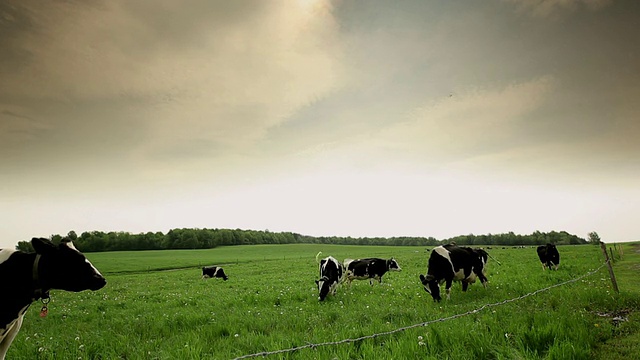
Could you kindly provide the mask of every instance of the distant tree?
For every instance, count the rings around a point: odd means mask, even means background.
[[[440,240],[432,237],[393,237],[389,238],[377,237],[362,237],[357,238],[333,236],[329,237],[316,237],[287,232],[273,232],[266,230],[219,229],[171,229],[166,235],[161,232],[133,234],[126,232],[112,232],[106,233],[99,231],[84,232],[78,236],[74,231],[69,231],[66,237],[73,239],[76,246],[81,252],[89,252],[135,250],[182,249],[206,249],[221,246],[265,244],[281,244],[300,243],[345,245],[426,246],[434,246],[454,242],[461,246],[504,245],[509,246],[543,244],[548,242],[560,245],[579,244],[586,244],[587,240],[568,233],[564,231],[544,233],[536,231],[530,235],[522,235],[511,232],[500,234],[492,234],[480,235],[468,234]],[[18,242],[16,248],[27,251],[31,250],[30,242]],[[595,233],[590,233],[589,242],[598,243],[600,238]],[[62,240],[62,235],[51,235],[52,240],[57,243]],[[595,234],[595,241],[591,235]]]
[[[599,244],[601,240],[597,232],[593,231],[588,233],[588,241],[592,244],[597,245]]]
[[[28,253],[34,252],[34,251],[33,247],[29,241],[19,241],[16,246],[16,250],[26,252],[30,252]]]
[[[63,238],[62,236],[58,234],[55,234],[51,236],[51,241],[55,244],[59,244]]]

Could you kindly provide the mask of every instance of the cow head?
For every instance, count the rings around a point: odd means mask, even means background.
[[[316,280],[315,282],[318,287],[319,295],[318,299],[319,301],[323,301],[329,293],[330,291],[330,282],[328,277],[327,276],[323,276],[320,280]]]
[[[42,285],[47,288],[77,292],[85,290],[96,290],[100,289],[106,285],[106,280],[84,255],[77,250],[69,240],[64,240],[57,246],[53,244],[50,240],[42,238],[33,238],[31,242],[36,253],[40,255],[39,262],[37,265],[37,274]]]
[[[393,271],[401,271],[401,269],[399,265],[396,260],[392,258],[393,259],[387,260],[387,266],[388,270]]]
[[[222,268],[218,268],[217,272],[216,270],[216,275],[220,277],[225,281],[229,280],[228,279],[228,276],[227,276]]]
[[[424,290],[428,293],[433,297],[434,301],[441,301],[440,291],[440,287],[438,282],[434,276],[428,274],[426,277],[420,274],[420,279],[423,286]]]

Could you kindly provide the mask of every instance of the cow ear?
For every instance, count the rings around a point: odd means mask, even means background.
[[[56,251],[56,246],[49,240],[45,238],[32,238],[31,242],[34,249],[36,253],[40,254],[44,254],[51,253],[55,251]]]
[[[315,280],[316,285],[320,284],[319,283],[319,280]]]
[[[72,250],[77,251],[76,247],[74,245],[72,240],[68,238],[63,238],[59,244],[58,243],[58,248],[62,250]]]

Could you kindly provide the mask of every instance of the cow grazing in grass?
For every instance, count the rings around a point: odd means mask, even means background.
[[[318,287],[319,295],[318,300],[323,301],[330,292],[334,296],[338,286],[342,279],[344,272],[343,265],[331,256],[325,258],[319,261],[320,251],[316,256],[316,260],[319,264],[319,273],[320,279],[315,281],[315,282]]]
[[[548,243],[550,244],[542,245],[537,247],[537,253],[542,265],[543,271],[547,268],[557,270],[560,262],[560,255],[555,245]]]
[[[203,267],[202,270],[202,277],[206,279],[207,278],[222,278],[224,281],[228,280],[228,276],[225,273],[222,267],[213,266],[211,267]]]
[[[348,281],[349,287],[354,279],[360,280],[364,280],[368,279],[372,286],[375,279],[381,284],[383,274],[389,271],[401,271],[401,268],[395,259],[366,258],[357,260],[347,259],[344,262],[344,267],[346,272],[345,276],[345,280]]]
[[[469,284],[474,283],[478,277],[485,288],[486,288],[487,279],[485,275],[485,268],[488,258],[488,253],[481,249],[474,249],[467,247],[460,247],[449,244],[450,245],[438,246],[432,250],[428,263],[427,276],[419,275],[423,288],[433,297],[434,301],[441,301],[440,284],[446,281],[446,289],[447,299],[450,299],[450,289],[454,280],[462,282],[462,287],[463,291],[467,290]]]
[[[57,246],[47,239],[41,238],[33,238],[31,242],[36,253],[29,253],[8,249],[0,249],[0,360],[4,359],[7,351],[22,325],[24,315],[29,307],[34,301],[41,300],[44,305],[40,316],[46,315],[46,304],[49,299],[49,290],[56,289],[77,292],[85,290],[98,290],[105,286],[106,280],[100,273],[87,259],[83,254],[76,250],[71,241],[63,241]]]

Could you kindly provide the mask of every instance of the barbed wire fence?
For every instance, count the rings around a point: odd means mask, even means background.
[[[489,308],[495,307],[518,301],[550,290],[555,288],[573,283],[579,281],[596,273],[611,261],[609,259],[597,268],[579,277],[546,287],[517,297],[494,303],[482,305],[478,308],[462,313],[423,322],[407,326],[384,332],[372,334],[355,338],[350,338],[338,341],[317,343],[309,343],[302,345],[285,349],[271,351],[267,351],[244,355],[231,360],[236,360],[247,359],[261,356],[263,357],[306,349],[312,349],[325,346],[339,345],[343,344],[356,342],[394,334],[416,328],[427,326],[431,324],[452,320],[477,313]]]

